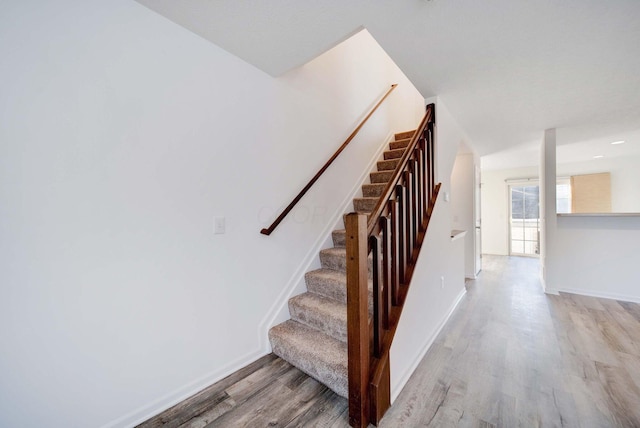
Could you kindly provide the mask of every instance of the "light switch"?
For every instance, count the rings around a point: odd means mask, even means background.
[[[214,217],[214,226],[213,230],[214,234],[224,234],[225,232],[226,227],[225,222],[225,217]]]

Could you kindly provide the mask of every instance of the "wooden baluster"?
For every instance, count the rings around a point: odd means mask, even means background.
[[[390,239],[391,249],[391,296],[392,305],[396,307],[399,303],[398,294],[400,279],[399,244],[399,230],[398,232],[399,224],[398,210],[400,190],[401,186],[396,186],[395,194],[392,196],[390,209],[391,225],[391,235]]]
[[[430,199],[432,198],[435,185],[435,167],[436,163],[435,159],[434,132],[434,123],[430,121],[429,126],[429,132],[430,136],[429,143],[431,153],[430,172],[430,190],[429,195]]]
[[[406,185],[405,189],[404,202],[405,209],[404,210],[406,226],[404,232],[404,237],[400,237],[404,240],[405,247],[404,270],[405,275],[403,275],[402,282],[406,286],[408,283],[406,276],[406,267],[410,264],[412,256],[412,247],[413,245],[411,237],[411,225],[412,221],[411,216],[412,212],[411,205],[411,189],[412,185],[411,172],[407,170],[403,173],[403,178]]]
[[[428,196],[427,173],[428,169],[426,157],[426,138],[422,138],[420,141],[421,147],[421,197],[422,195],[421,206],[422,213],[421,218],[421,225],[426,219],[426,215],[428,207]]]
[[[433,185],[432,177],[433,165],[433,155],[431,142],[432,138],[432,134],[430,129],[427,129],[428,138],[427,141],[427,165],[428,169],[427,190],[427,197],[429,202],[431,200]]]
[[[412,205],[413,215],[412,240],[411,238],[412,244],[411,248],[412,250],[412,257],[411,261],[415,259],[415,247],[417,240],[419,224],[418,191],[419,191],[418,184],[418,174],[417,151],[417,147],[414,153],[415,157],[411,157],[412,182]]]
[[[382,257],[383,291],[383,304],[382,309],[384,330],[389,329],[389,316],[391,308],[392,266],[391,251],[391,219],[387,216],[380,217],[380,226],[382,233],[382,247],[381,251]],[[388,201],[388,207],[395,205],[395,201]]]
[[[346,239],[347,287],[347,324],[348,354],[349,422],[352,427],[363,428],[368,426],[369,418],[369,378],[370,360],[368,314],[368,305],[367,218],[365,214],[351,213],[346,216]]]
[[[371,236],[369,239],[369,244],[372,254],[372,260],[373,298],[373,354],[375,358],[380,358],[382,347],[382,333],[383,329],[381,311],[384,306],[383,299],[381,275],[380,262],[380,244],[378,236]]]
[[[400,285],[404,283],[405,269],[406,264],[405,263],[406,259],[405,252],[406,247],[405,243],[406,237],[406,221],[405,210],[406,212],[405,204],[406,200],[405,193],[405,187],[399,184],[396,188],[396,193],[398,201],[398,211],[397,215],[398,229],[397,237],[398,247],[398,267],[399,273],[398,290]],[[399,304],[399,300],[396,300],[397,304]]]
[[[423,194],[424,198],[423,202],[424,218],[426,219],[427,215],[428,205],[428,176],[429,166],[427,158],[427,139],[424,139],[423,142],[422,158],[423,164]]]
[[[413,225],[413,207],[412,203],[413,183],[413,175],[411,159],[410,156],[407,161],[405,173],[405,178],[407,182],[406,190],[407,208],[406,216],[407,222],[406,240],[407,248],[406,246],[407,257],[406,264],[409,265],[411,261],[412,253],[411,249],[412,247]],[[405,284],[409,282],[405,280]]]
[[[424,188],[422,180],[423,175],[422,162],[422,138],[419,138],[417,146],[417,157],[416,161],[417,169],[417,213],[418,232],[422,231],[423,209],[423,190]]]

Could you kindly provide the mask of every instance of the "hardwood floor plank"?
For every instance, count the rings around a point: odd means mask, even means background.
[[[640,390],[630,379],[625,369],[596,362],[596,366],[605,391],[611,414],[620,426],[631,427],[640,427]]]
[[[626,354],[622,353],[618,353],[618,357],[619,361],[621,361],[623,366],[627,371],[631,379],[638,388],[640,388],[640,356]]]
[[[623,302],[619,302],[619,303],[631,316],[635,318],[638,323],[640,323],[640,305],[636,304],[637,303]]]
[[[349,426],[347,422],[348,416],[348,404],[346,399],[337,395],[327,388],[319,395],[314,403],[307,410],[300,414],[289,423],[286,428],[326,427],[341,427],[346,428]]]
[[[241,403],[245,401],[279,377],[292,370],[297,370],[287,362],[278,358],[241,380],[227,388],[226,391],[236,402]]]
[[[289,401],[291,392],[286,386],[278,382],[271,382],[252,396],[250,401],[246,401],[237,405],[233,409],[206,425],[206,428],[225,427],[234,426],[232,427],[268,426],[268,424],[257,425],[253,423],[255,419],[260,419],[265,412],[267,417],[272,416],[279,410],[282,404],[280,400]],[[273,413],[268,410],[273,409]]]
[[[427,405],[427,394],[435,387],[440,372],[450,359],[452,351],[451,348],[445,346],[440,342],[436,341],[429,350],[424,358],[412,376],[412,381],[407,384],[396,401],[388,411],[384,418],[380,421],[380,427],[390,427],[399,426],[393,424],[400,424],[400,426],[411,426],[410,423],[417,421],[424,412]]]
[[[226,400],[228,396],[225,389],[279,359],[275,355],[270,354],[259,359],[209,387],[167,410],[159,415],[139,425],[138,428],[150,428],[161,427],[170,428],[177,427],[195,417],[205,412],[212,410],[220,403]]]
[[[599,381],[595,381],[576,376],[570,375],[565,380],[574,400],[575,406],[578,413],[578,418],[581,426],[588,427],[601,427],[614,426],[613,419],[609,410],[605,392]]]
[[[589,315],[582,312],[571,312],[570,316],[573,323],[576,327],[577,336],[580,343],[577,351],[582,353],[591,360],[612,365],[617,365],[617,360],[615,356],[614,351],[607,348],[606,340],[602,335],[600,329],[595,322]]]
[[[640,320],[633,314],[634,310],[640,313],[640,305],[604,299],[600,299],[601,303],[606,307],[608,313],[613,319],[619,329],[623,332],[627,340],[633,343],[635,350],[632,355],[640,355]]]
[[[244,427],[264,427],[277,426],[284,427],[299,415],[305,412],[314,402],[313,398],[326,388],[314,379],[309,377],[294,390],[292,390],[281,382],[272,382],[254,396],[252,400],[246,401],[221,417],[209,424],[208,428],[233,426]]]
[[[622,328],[621,324],[614,319],[614,314],[608,311],[603,311],[591,310],[591,315],[594,322],[600,330],[601,336],[606,343],[608,349],[614,352],[621,352],[633,355],[640,355],[640,348],[628,333],[626,329]],[[616,315],[620,318],[620,313]]]
[[[225,400],[217,404],[217,405],[202,413],[193,417],[186,422],[180,425],[179,428],[203,428],[234,408],[236,405],[235,401],[229,397]]]
[[[452,376],[442,396],[442,400],[437,405],[436,412],[426,424],[428,426],[457,426],[464,415],[464,398],[466,394],[467,387],[466,382],[462,381],[454,376]]]

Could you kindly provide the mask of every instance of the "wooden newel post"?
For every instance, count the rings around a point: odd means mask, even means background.
[[[367,218],[366,214],[351,213],[346,216],[345,226],[346,232],[347,308],[348,367],[349,409],[349,422],[352,427],[363,428],[368,426],[369,420],[369,382],[370,358],[368,316],[368,247]]]

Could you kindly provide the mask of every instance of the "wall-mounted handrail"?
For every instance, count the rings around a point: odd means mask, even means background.
[[[268,228],[263,228],[259,233],[266,235],[270,235],[280,223],[313,185],[354,138],[367,121],[395,88],[398,84],[393,84],[390,88],[381,98],[349,136],[344,142],[324,165],[290,203]]]

